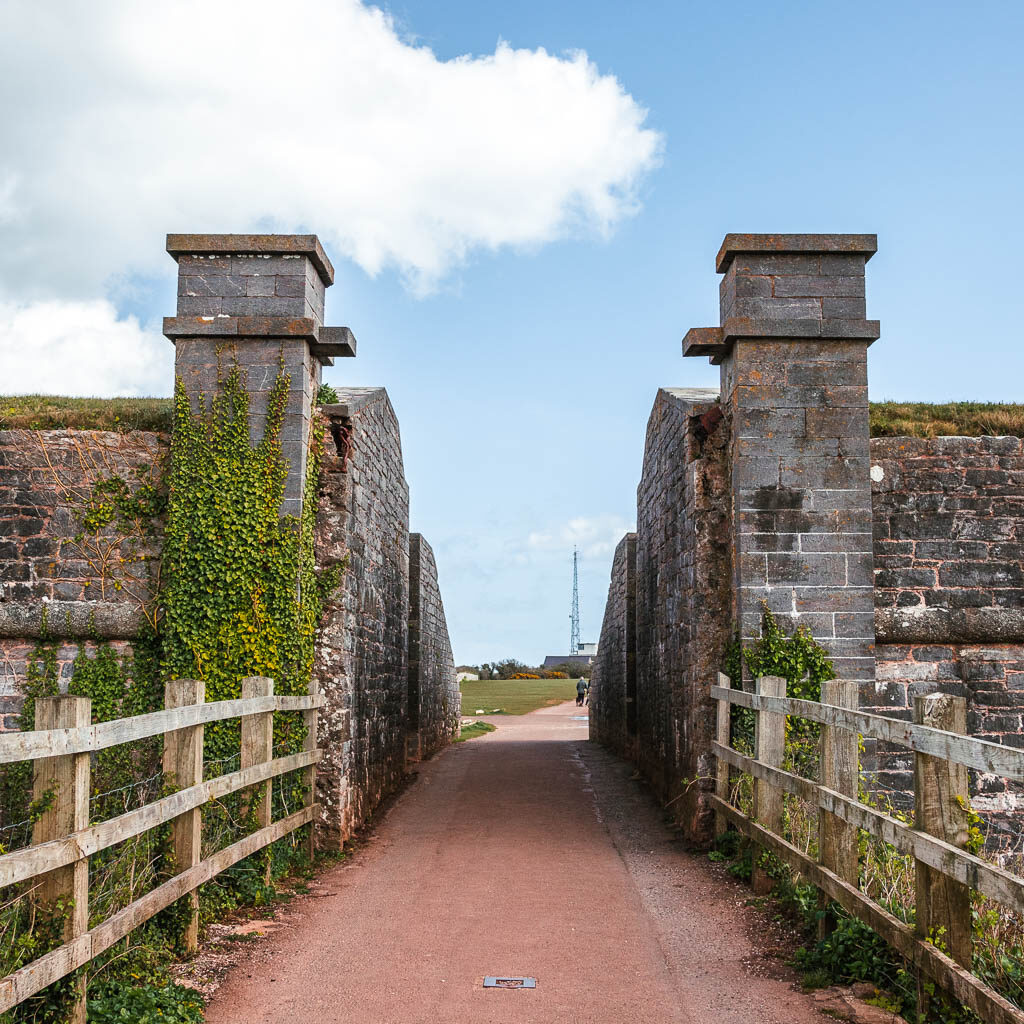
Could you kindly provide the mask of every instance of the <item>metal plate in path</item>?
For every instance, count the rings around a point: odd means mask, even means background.
[[[483,987],[488,988],[519,989],[531,989],[536,988],[537,984],[536,979],[531,977],[513,976],[488,976],[484,978]]]

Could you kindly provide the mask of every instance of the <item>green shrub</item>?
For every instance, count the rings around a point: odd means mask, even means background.
[[[835,671],[825,649],[815,641],[808,628],[799,626],[790,637],[782,631],[770,610],[764,604],[760,638],[744,649],[738,632],[727,647],[723,660],[723,672],[731,678],[735,687],[741,686],[743,663],[752,677],[779,676],[787,680],[786,694],[789,698],[820,701],[822,682],[835,678]],[[752,753],[754,738],[754,713],[749,709],[732,706],[732,744],[739,750]],[[820,730],[815,723],[787,717],[787,738],[811,750]],[[797,770],[813,767],[797,764]]]
[[[319,406],[338,403],[339,397],[335,388],[325,383],[320,385],[315,404]]]
[[[835,927],[832,933],[812,946],[800,949],[797,954],[797,963],[804,970],[826,970],[833,982],[848,984],[857,981],[868,981],[884,988],[891,988],[902,972],[901,960],[881,937],[858,919],[840,910],[837,914]]]
[[[91,987],[88,1002],[88,1024],[202,1024],[204,1017],[204,1001],[196,991],[179,985],[128,987],[112,983],[105,986],[99,985]]]

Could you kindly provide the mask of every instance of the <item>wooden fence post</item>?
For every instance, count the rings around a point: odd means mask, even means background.
[[[772,767],[780,767],[784,758],[786,717],[783,713],[756,711],[755,716],[755,755],[757,760]],[[775,834],[781,835],[782,827],[783,795],[781,790],[765,780],[754,779],[753,817]],[[775,676],[765,676],[755,679],[755,692],[761,696],[785,698],[786,694],[786,679]],[[755,862],[752,873],[752,885],[756,893],[763,895],[771,891],[773,883],[769,875]]]
[[[173,776],[174,784],[181,790],[203,782],[203,754],[204,728],[201,724],[165,733],[164,741],[163,770],[166,776]],[[187,870],[201,863],[201,810],[196,808],[185,812],[174,819],[172,826],[172,847],[174,854],[176,874]],[[165,708],[174,708],[205,703],[205,685],[203,681],[180,679],[165,683]],[[182,944],[187,953],[195,952],[198,947],[198,890],[194,890],[185,897],[191,907],[191,915],[182,937]]]
[[[858,736],[855,732],[833,725],[822,725],[820,737],[820,759],[819,782],[821,786],[848,797],[857,798],[859,778]],[[859,881],[859,840],[857,827],[829,812],[818,809],[819,863],[856,888]],[[821,683],[821,703],[856,710],[859,706],[859,685],[856,681],[830,680]],[[832,923],[824,913],[819,919],[818,930],[819,940],[831,930]],[[820,906],[823,910],[829,901],[821,894]]]
[[[241,717],[241,770],[268,762],[273,759],[273,711]],[[246,804],[258,801],[255,811],[257,830],[270,825],[272,813],[272,779],[246,790]],[[274,692],[274,681],[266,677],[246,677],[241,680],[241,698],[272,696]],[[265,882],[269,884],[271,864],[268,852],[264,872]]]
[[[87,752],[39,759],[34,762],[33,800],[41,799],[49,790],[53,790],[52,802],[33,827],[33,845],[63,838],[89,825],[90,756]],[[88,931],[88,857],[83,857],[74,863],[39,876],[35,900],[45,911],[51,911],[58,902],[70,901],[72,905],[65,908],[64,942],[72,940]],[[62,695],[37,699],[35,706],[35,730],[87,728],[91,723],[91,698]],[[77,996],[67,1019],[68,1024],[86,1024],[85,973],[76,982]]]
[[[968,836],[969,780],[967,767],[939,757],[914,751],[915,828],[961,849],[966,847]],[[968,886],[918,860],[915,864],[916,931],[923,939],[930,939],[958,963],[970,970],[972,955],[972,925],[970,891]],[[944,694],[914,697],[914,723],[958,734],[966,734],[966,703],[965,698]]]
[[[302,713],[306,731],[306,735],[303,746],[303,751],[313,751],[317,750],[318,709],[314,707]],[[308,790],[307,806],[316,805],[316,763],[306,768],[304,783]],[[315,856],[316,846],[315,835],[317,823],[315,813],[308,826],[307,853],[308,858],[311,864]],[[318,684],[315,678],[310,681],[308,691],[311,697],[316,697],[318,693]]]
[[[725,746],[731,746],[731,704],[727,701],[719,699],[717,703],[717,721],[716,738],[718,743]],[[729,791],[730,771],[728,762],[719,757],[717,761],[716,778],[716,795],[723,801],[729,801]],[[720,835],[727,830],[727,820],[719,810],[715,813],[715,834]],[[730,677],[720,672],[718,676],[718,686],[730,690],[732,683]]]

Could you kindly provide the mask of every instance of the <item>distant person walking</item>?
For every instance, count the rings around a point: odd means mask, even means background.
[[[583,706],[588,687],[584,678],[580,677],[578,681],[576,689],[577,693],[576,700],[576,706],[581,707]]]

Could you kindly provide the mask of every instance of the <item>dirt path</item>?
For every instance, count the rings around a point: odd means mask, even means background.
[[[717,877],[705,859],[681,853],[652,799],[630,779],[630,768],[586,741],[586,723],[572,702],[521,717],[497,716],[498,732],[452,749],[420,767],[420,775],[387,815],[368,851],[322,876],[317,899],[304,898],[294,922],[257,944],[249,957],[229,974],[207,1011],[209,1024],[268,1022],[390,1024],[429,1022],[538,1022],[622,1024],[820,1024],[823,1020],[787,978],[764,977],[763,959],[747,937],[750,911],[743,907],[741,891]],[[532,992],[482,989],[483,976],[494,974],[529,975],[539,980]]]

